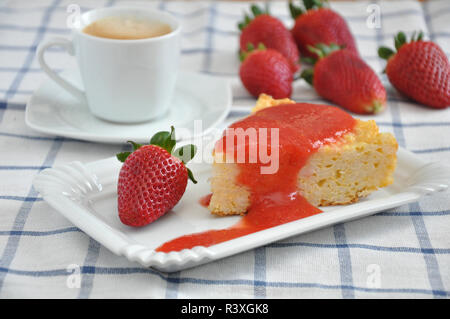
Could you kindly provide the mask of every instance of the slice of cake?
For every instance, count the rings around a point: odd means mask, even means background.
[[[270,205],[275,198],[286,198],[297,193],[314,206],[336,205],[353,203],[375,191],[392,183],[396,162],[397,142],[391,133],[380,133],[374,120],[362,121],[354,118],[340,109],[332,106],[297,103],[288,99],[274,100],[269,96],[263,94],[257,102],[252,115],[232,125],[231,128],[245,130],[252,128],[257,130],[257,145],[264,128],[271,130],[278,129],[277,154],[271,153],[279,166],[277,172],[270,174],[261,174],[261,168],[269,165],[258,160],[249,164],[249,154],[245,156],[246,162],[238,161],[238,150],[245,150],[249,153],[256,142],[249,141],[250,131],[244,139],[235,138],[233,143],[226,143],[227,131],[221,140],[216,144],[211,182],[212,195],[208,208],[213,214],[222,215],[244,214],[256,205]],[[270,140],[263,148],[258,144],[259,149],[273,147],[274,141]],[[277,137],[267,132],[266,136]]]
[[[236,224],[224,229],[214,229],[174,238],[156,249],[163,252],[178,251],[199,246],[207,247],[318,214],[323,212],[315,206],[345,204],[352,203],[376,190],[393,182],[392,176],[396,163],[397,143],[393,136],[387,133],[379,133],[375,121],[362,121],[355,119],[344,111],[334,106],[299,103],[289,100],[274,100],[264,94],[258,101],[253,114],[231,125],[215,146],[213,168],[211,182],[212,193],[208,208],[215,215],[244,215]]]

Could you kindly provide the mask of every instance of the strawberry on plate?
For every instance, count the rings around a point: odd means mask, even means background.
[[[319,58],[315,64],[313,69],[308,69],[302,72],[301,77],[313,86],[318,94],[323,97],[352,112],[360,114],[375,114],[380,112],[386,108],[386,92],[384,87],[377,75],[361,58],[352,51],[342,48],[335,44],[328,45],[322,44],[317,44],[316,47],[309,47]]]
[[[346,22],[343,17],[333,10],[327,7],[327,0],[303,0],[304,9],[294,5],[290,0],[289,7],[290,11],[295,23],[291,31],[293,35],[302,56],[309,57],[315,57],[315,54],[308,50],[308,46],[314,46],[319,43],[328,44],[334,43],[344,47],[358,55],[358,52],[355,40]]]
[[[423,41],[423,33],[419,32],[417,37],[413,34],[410,43],[407,42],[406,36],[403,32],[399,32],[394,38],[396,52],[386,47],[380,47],[378,53],[380,57],[387,60],[387,65],[385,71],[391,84],[399,91],[414,100],[418,102],[431,107],[440,109],[450,106],[450,63],[444,51],[436,44],[430,41]]]
[[[263,10],[252,4],[251,9],[253,16],[245,15],[244,21],[239,23],[238,26],[241,31],[240,40],[240,48],[241,52],[245,52],[251,43],[256,48],[261,42],[267,48],[273,49],[279,51],[290,63],[293,72],[298,71],[300,67],[299,62],[300,57],[297,46],[291,33],[283,24],[280,20],[270,15],[268,10]]]
[[[189,177],[192,182],[196,183],[192,173],[185,165],[195,154],[197,148],[191,144],[175,149],[175,130],[171,126],[171,132],[159,132],[152,137],[149,145],[143,145],[132,142],[134,152],[125,152],[117,154],[117,158],[123,163],[119,176],[117,190],[119,219],[125,224],[131,226],[143,226],[151,223],[168,212],[179,202],[185,191]]]
[[[250,94],[256,97],[263,93],[270,95],[276,99],[290,97],[292,92],[293,72],[287,59],[280,53],[273,49],[266,49],[261,43],[256,50],[250,43],[246,54],[241,54],[242,63],[240,67],[239,75],[244,86]]]

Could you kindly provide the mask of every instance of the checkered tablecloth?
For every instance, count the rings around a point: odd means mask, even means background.
[[[82,12],[100,6],[122,5],[154,7],[171,12],[182,21],[182,68],[232,79],[235,109],[228,120],[245,115],[241,109],[255,102],[241,86],[237,74],[239,62],[237,57],[238,35],[236,25],[248,3],[222,2],[148,2],[73,0],[17,1],[0,1],[0,297],[67,298],[135,298],[139,297],[164,298],[417,298],[449,297],[450,293],[450,193],[446,192],[423,198],[418,202],[382,212],[370,217],[338,225],[278,242],[218,261],[177,273],[167,274],[144,268],[112,253],[78,229],[46,204],[31,185],[32,179],[42,169],[76,160],[87,162],[109,157],[121,150],[124,145],[105,145],[38,134],[24,124],[25,103],[41,82],[47,79],[40,69],[35,56],[36,46],[42,41],[55,36],[70,36],[70,31],[66,28],[67,6],[73,3],[80,4]],[[385,63],[377,57],[377,47],[382,44],[392,46],[394,34],[400,29],[410,34],[416,29],[421,29],[450,55],[450,1],[417,2],[413,1],[383,2],[332,3],[333,7],[346,18],[355,36],[363,57],[380,75]],[[429,161],[438,161],[450,166],[450,110],[432,110],[408,101],[393,90],[382,74],[389,95],[388,110],[374,118],[382,130],[394,133],[400,145]],[[56,48],[46,55],[51,65],[58,70],[75,67],[75,61]],[[305,83],[295,83],[294,100],[322,102]],[[286,2],[270,2],[270,11],[289,26],[293,23],[289,17]],[[379,8],[381,13],[381,23],[379,27],[367,23],[368,17]]]

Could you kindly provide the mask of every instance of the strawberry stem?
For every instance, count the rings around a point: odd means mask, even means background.
[[[300,76],[300,78],[304,79],[304,80],[312,86],[313,86],[313,81],[314,71],[311,67],[311,69],[307,69],[302,72]]]
[[[319,59],[321,59],[331,54],[332,52],[337,51],[343,48],[344,47],[334,43],[329,43],[331,44],[327,45],[323,43],[319,43],[314,46],[308,45],[307,47],[309,51],[317,55]],[[318,59],[315,59],[314,63],[316,63]]]
[[[197,181],[194,177],[192,171],[188,168],[187,167],[188,177],[195,185],[197,182]]]
[[[385,109],[385,103],[381,102],[383,101],[375,100],[372,104],[366,107],[366,112],[372,114],[377,114],[381,112]]]
[[[315,53],[319,58],[320,59],[324,57],[324,55],[323,51],[317,48],[310,45],[308,45],[307,48],[311,53]],[[318,60],[316,58],[314,63]]]

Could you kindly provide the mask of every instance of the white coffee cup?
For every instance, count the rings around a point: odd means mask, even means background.
[[[122,123],[134,123],[146,121],[162,116],[167,110],[175,88],[180,52],[180,23],[171,15],[162,11],[138,8],[126,8],[115,7],[93,10],[81,15],[79,25],[74,28],[72,34],[72,39],[55,38],[41,44],[37,51],[38,60],[42,69],[59,85],[81,101],[87,103],[92,114],[102,119]],[[84,27],[99,19],[106,17],[128,15],[168,24],[172,31],[162,36],[133,40],[120,40],[93,36],[83,32]],[[69,54],[76,56],[77,61],[84,87],[83,91],[71,84],[50,68],[44,60],[44,53],[46,49],[53,46],[63,47]]]

